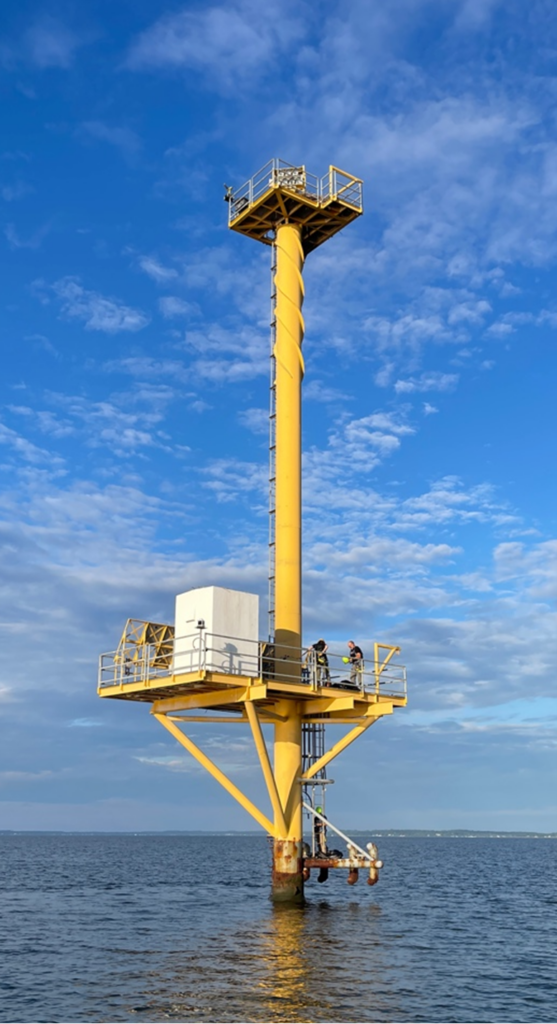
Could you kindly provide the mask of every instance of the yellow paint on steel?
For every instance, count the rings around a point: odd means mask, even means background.
[[[203,692],[191,695],[185,695],[178,697],[155,700],[153,704],[153,713],[162,713],[207,708],[217,705],[224,705],[242,703],[247,699],[265,699],[267,687],[264,685],[253,687],[239,686]]]
[[[180,723],[198,723],[221,724],[247,724],[248,720],[246,716],[242,714],[223,714],[219,716],[185,715],[176,714],[176,715],[167,714],[166,716],[169,720]]]
[[[374,667],[376,682],[376,693],[379,694],[380,678],[382,672],[395,654],[400,653],[400,647],[389,645],[374,642]],[[382,662],[380,662],[379,650],[387,650],[387,654]]]
[[[300,780],[302,769],[302,721],[298,703],[286,700],[281,703],[280,710],[288,714],[286,722],[275,722],[274,762],[274,773],[280,802],[283,809],[287,832],[281,835],[275,822],[275,835],[280,839],[285,839],[301,842],[303,833],[302,812],[302,790]]]
[[[177,727],[173,721],[167,719],[165,715],[156,713],[155,717],[178,741],[223,787],[270,835],[276,836],[275,828],[271,822],[205,754],[184,732]]]
[[[254,704],[250,701],[246,701],[245,706],[246,713],[250,724],[253,737],[273,809],[275,829],[280,836],[286,836],[287,830],[284,814],[276,783],[257,711]]]
[[[195,670],[197,671],[166,676],[158,675],[126,683],[121,682],[110,686],[99,686],[97,691],[99,696],[104,697],[116,696],[121,693],[132,693],[137,692],[143,695],[140,699],[144,699],[145,690],[153,692],[153,700],[156,700],[156,691],[162,688],[166,690],[190,685],[201,682],[208,686],[215,685],[231,686],[231,677],[234,686],[241,684],[245,686],[261,685],[262,681],[260,677],[243,676],[237,675],[232,677],[228,673],[218,672],[208,672],[204,670]]]
[[[331,175],[331,172],[336,172],[341,175],[349,179],[349,184],[352,185],[357,183],[359,184],[363,184],[363,179],[358,178],[352,175],[338,167],[334,165],[330,165],[329,170],[329,175]]]
[[[302,308],[304,293],[302,274],[304,255],[301,239],[301,229],[297,224],[286,223],[278,226],[276,232],[276,338],[274,352],[276,363],[276,477],[275,534],[275,641],[279,658],[281,645],[295,649],[301,646],[301,385],[304,369],[301,349],[304,331]],[[300,675],[300,667],[292,665],[293,680]]]
[[[315,776],[318,772],[332,761],[337,756],[353,742],[357,739],[373,724],[376,719],[371,716],[368,720],[363,722],[352,729],[320,758],[304,773],[303,778],[308,780]]]
[[[305,701],[302,706],[302,714],[305,716],[309,714],[313,716],[326,713],[333,713],[337,711],[341,711],[350,710],[354,708],[356,700],[354,697],[338,697],[334,698],[324,698]]]

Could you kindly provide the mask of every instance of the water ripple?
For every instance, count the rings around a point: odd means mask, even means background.
[[[268,899],[269,852],[264,837],[140,836],[27,836],[0,836],[0,1021],[27,1024],[31,1021],[130,1022],[164,1021],[421,1022],[512,1022],[549,1024],[557,1019],[555,842],[526,839],[382,839],[381,852],[386,864],[379,887],[348,889],[343,876],[332,877],[326,889],[310,881],[304,908],[273,908]]]

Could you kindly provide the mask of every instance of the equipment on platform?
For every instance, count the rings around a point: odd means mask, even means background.
[[[407,704],[405,667],[393,662],[399,646],[375,643],[373,660],[362,661],[354,680],[342,678],[350,659],[327,648],[326,665],[302,646],[301,525],[301,404],[304,283],[302,273],[306,256],[363,213],[362,181],[332,165],[321,178],[300,167],[274,158],[239,188],[225,186],[229,226],[234,231],[272,247],[272,289],[269,490],[269,634],[266,640],[259,639],[259,601],[257,595],[219,587],[201,587],[178,595],[173,626],[129,619],[117,650],[100,656],[98,692],[101,697],[150,703],[153,716],[271,836],[273,847],[272,895],[274,900],[301,902],[313,866],[319,870],[318,881],[325,882],[331,868],[346,868],[351,886],[362,870],[368,871],[368,884],[375,885],[382,863],[373,842],[363,849],[333,824],[326,812],[326,795],[333,780],[325,776],[328,765],[375,722]],[[189,723],[249,726],[268,792],[270,811],[264,811],[248,798],[187,734]],[[346,726],[346,734],[327,748],[325,726]],[[346,854],[328,847],[329,830],[346,842]],[[312,844],[303,842],[303,811],[309,818]],[[272,761],[263,728],[274,731],[274,755]]]

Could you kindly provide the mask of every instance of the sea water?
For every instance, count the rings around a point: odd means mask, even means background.
[[[0,839],[0,1021],[5,1022],[285,1021],[302,1022],[555,1022],[557,1018],[557,840],[541,839],[382,838],[379,852],[385,863],[378,886],[368,887],[362,877],[354,889],[346,885],[346,872],[331,872],[329,883],[319,885],[313,872],[304,907],[274,907],[269,900],[270,854],[265,836],[1,834]]]

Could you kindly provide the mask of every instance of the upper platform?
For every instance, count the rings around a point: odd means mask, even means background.
[[[306,255],[363,213],[362,181],[334,166],[321,178],[309,173],[304,166],[295,167],[275,157],[238,189],[228,188],[225,197],[229,204],[229,228],[267,244],[273,244],[275,230],[279,224],[289,222],[302,226],[302,243]]]

